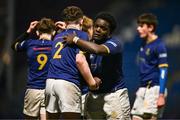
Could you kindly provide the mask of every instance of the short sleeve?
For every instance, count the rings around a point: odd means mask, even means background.
[[[107,49],[109,54],[116,54],[122,52],[122,45],[119,39],[116,39],[112,38],[110,39],[103,44],[106,48]]]
[[[168,67],[167,54],[167,50],[165,44],[164,44],[161,42],[157,47],[157,52],[156,50],[158,57],[158,61],[159,67]]]

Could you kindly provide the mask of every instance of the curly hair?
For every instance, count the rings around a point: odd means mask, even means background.
[[[67,22],[68,21],[74,21],[80,19],[78,18],[83,18],[83,12],[79,7],[75,6],[69,6],[67,7],[63,10],[61,14],[63,21]]]
[[[117,25],[117,23],[114,17],[114,15],[113,17],[110,13],[104,12],[99,13],[95,18],[95,22],[97,19],[102,19],[108,22],[109,23],[110,33],[111,33],[116,29]]]
[[[55,24],[53,20],[49,18],[42,18],[39,22],[36,27],[37,31],[38,31],[41,33],[39,34],[44,33],[49,33],[49,34],[53,32],[54,31],[56,27],[55,28]]]

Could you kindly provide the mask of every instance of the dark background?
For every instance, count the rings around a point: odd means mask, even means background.
[[[164,41],[167,45],[168,51],[169,71],[167,88],[168,86],[168,95],[166,109],[165,107],[164,119],[180,119],[180,102],[180,57],[179,53],[180,47],[180,0],[0,0],[0,119],[7,118],[22,118],[23,103],[23,99],[25,90],[27,71],[27,63],[26,59],[25,54],[14,53],[10,48],[10,45],[15,38],[22,33],[26,31],[31,21],[35,20],[39,20],[43,17],[50,17],[56,21],[60,20],[60,13],[66,6],[71,5],[76,5],[80,7],[88,17],[94,18],[97,13],[101,11],[107,11],[112,13],[116,18],[118,22],[118,28],[115,33],[115,36],[119,38],[123,41],[124,45],[124,58],[123,65],[126,83],[129,90],[129,95],[131,104],[133,104],[135,97],[135,93],[138,87],[139,82],[138,79],[138,70],[136,62],[136,55],[141,41],[137,35],[136,28],[136,19],[139,14],[146,12],[151,12],[157,15],[159,22],[157,33]]]

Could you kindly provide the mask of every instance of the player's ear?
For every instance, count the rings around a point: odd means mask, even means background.
[[[36,30],[36,35],[39,36],[40,35],[39,31]]]
[[[81,19],[79,21],[81,26],[83,23],[83,18],[79,18]]]
[[[154,26],[153,25],[149,25],[149,31],[153,32],[152,31],[154,30]]]

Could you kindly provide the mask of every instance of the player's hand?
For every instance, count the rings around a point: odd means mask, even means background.
[[[100,85],[102,82],[100,78],[96,77],[94,77],[95,83],[93,85],[89,86],[90,90],[98,90]]]
[[[58,29],[62,30],[66,29],[66,23],[61,21],[59,21],[55,23],[55,25]]]
[[[35,28],[39,22],[38,21],[34,21],[32,22],[31,22],[29,27],[27,31],[27,33],[31,33]]]
[[[165,104],[165,98],[164,94],[160,94],[158,98],[157,103],[158,108],[160,108],[164,106]]]
[[[64,40],[69,44],[74,44],[73,39],[76,35],[76,33],[74,31],[73,34],[68,34],[64,36],[63,37]]]
[[[100,84],[102,83],[101,79],[97,77],[94,77],[94,79],[96,82],[97,87],[99,88]]]

